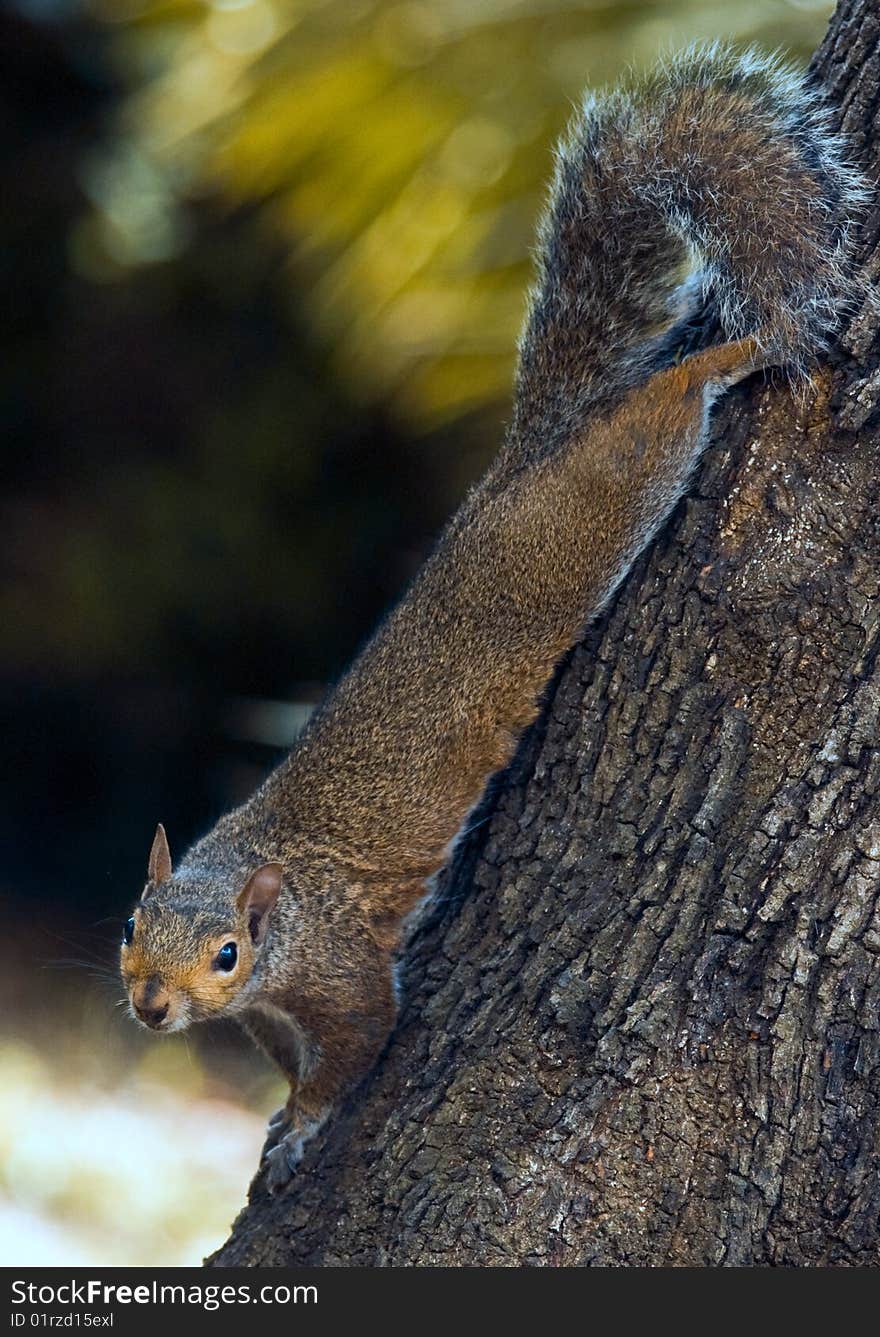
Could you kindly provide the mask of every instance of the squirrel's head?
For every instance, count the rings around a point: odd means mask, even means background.
[[[265,939],[269,916],[281,889],[283,871],[280,863],[266,863],[247,876],[239,888],[230,888],[228,909],[223,895],[216,896],[216,882],[207,887],[191,876],[175,878],[164,828],[159,824],[150,855],[147,880],[140,902],[124,926],[121,953],[121,972],[133,1016],[151,1029],[166,1032],[181,1030],[194,1022],[236,1011],[243,1001],[242,992],[250,979]]]

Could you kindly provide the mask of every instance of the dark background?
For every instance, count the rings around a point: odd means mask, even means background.
[[[179,849],[251,787],[276,754],[271,746],[249,739],[246,700],[296,697],[337,674],[358,640],[404,581],[449,500],[449,480],[436,441],[411,442],[381,405],[353,405],[282,295],[284,255],[278,242],[257,233],[252,214],[199,204],[189,210],[195,237],[181,256],[105,284],[92,283],[69,265],[70,232],[84,209],[77,168],[90,141],[103,134],[119,89],[108,66],[105,35],[86,25],[44,28],[8,12],[0,16],[2,176],[12,197],[2,215],[3,363],[2,661],[2,731],[8,747],[0,808],[3,892],[16,912],[86,916],[122,915],[140,888],[154,825],[161,818]]]

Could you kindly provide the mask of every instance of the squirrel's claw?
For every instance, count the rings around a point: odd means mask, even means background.
[[[317,1117],[308,1117],[300,1108],[292,1108],[288,1105],[273,1116],[269,1123],[262,1155],[266,1173],[266,1184],[270,1194],[277,1194],[290,1182],[303,1155],[304,1144],[320,1129],[329,1110],[322,1110]]]
[[[267,1188],[272,1195],[280,1192],[290,1181],[303,1154],[303,1136],[298,1128],[292,1127],[264,1154]]]
[[[265,1159],[270,1151],[276,1146],[290,1125],[291,1117],[286,1107],[282,1107],[272,1115],[268,1122],[265,1140],[261,1152],[261,1160]]]

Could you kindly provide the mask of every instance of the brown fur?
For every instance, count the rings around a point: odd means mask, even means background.
[[[841,201],[856,198],[832,138],[818,140],[820,116],[802,88],[721,52],[689,57],[630,98],[613,98],[584,114],[565,150],[543,235],[540,281],[524,336],[513,425],[495,464],[463,504],[412,586],[314,716],[292,753],[244,806],[224,817],[172,873],[164,832],[154,845],[148,884],[121,962],[133,1004],[152,986],[169,996],[163,1028],[212,1015],[236,1015],[290,1078],[291,1098],[269,1141],[270,1181],[280,1186],[328,1109],[363,1077],[385,1044],[396,1015],[391,962],[403,925],[494,772],[505,765],[557,664],[673,507],[705,442],[708,411],[719,392],[772,357],[801,361],[826,332],[829,294],[849,292]],[[680,258],[686,188],[715,273],[728,340],[677,364],[675,330],[657,333],[681,308],[667,273]],[[217,949],[234,939],[240,955],[234,975],[218,972]],[[767,243],[790,201],[784,249]],[[740,198],[752,185],[761,193],[746,206]]]

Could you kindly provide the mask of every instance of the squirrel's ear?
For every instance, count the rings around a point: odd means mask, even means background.
[[[172,874],[172,868],[170,852],[164,826],[158,823],[150,853],[148,867],[148,874],[149,882],[157,885],[168,880]]]
[[[238,909],[246,915],[251,936],[255,944],[261,943],[268,927],[268,916],[275,904],[281,889],[283,869],[281,864],[275,862],[262,865],[249,877],[237,900]]]

